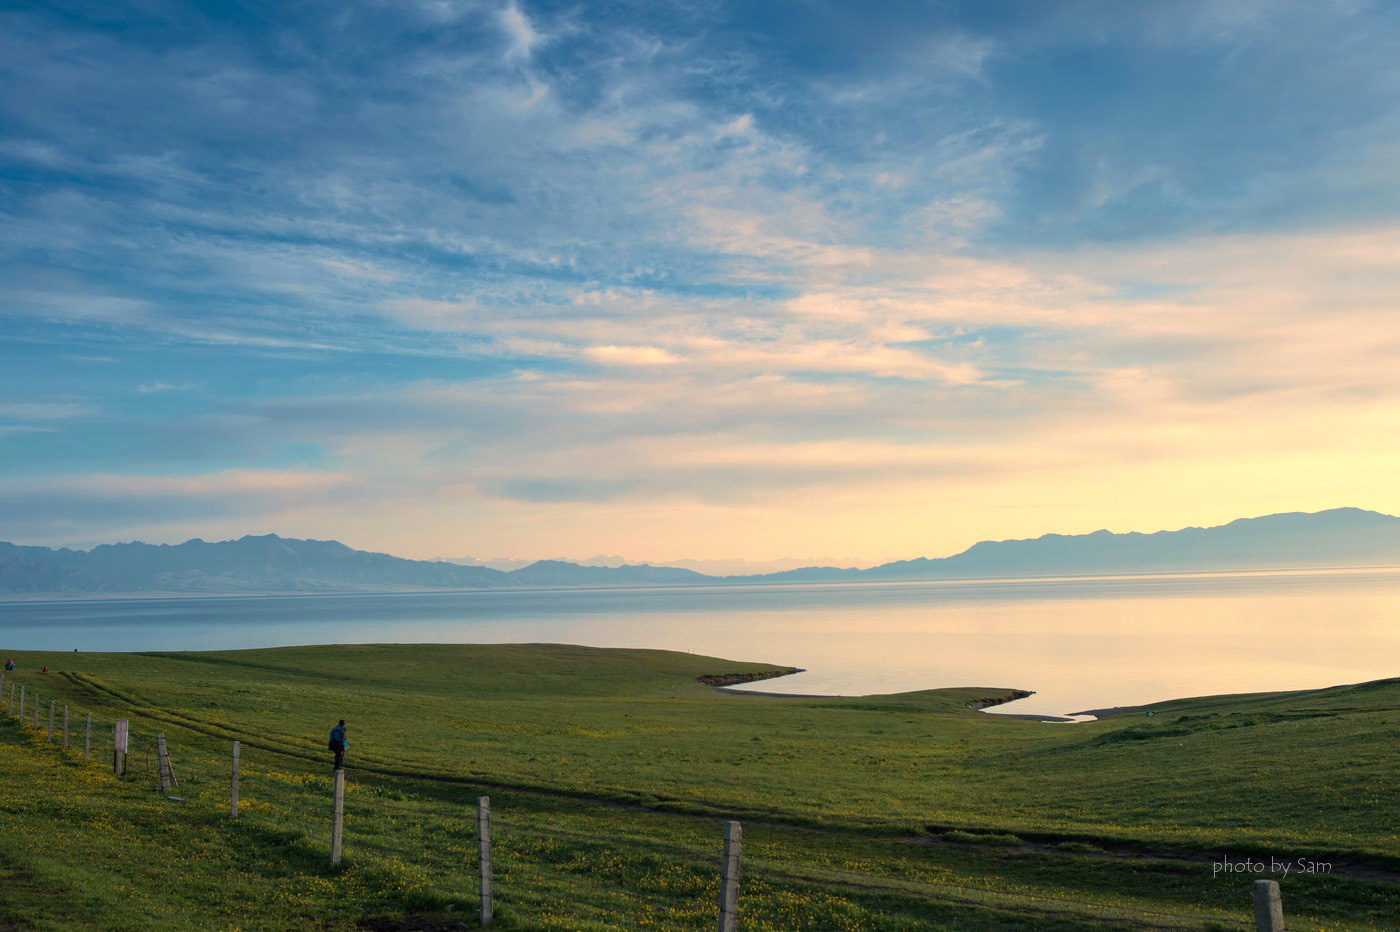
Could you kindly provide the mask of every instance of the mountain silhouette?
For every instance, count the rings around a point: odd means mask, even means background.
[[[1314,513],[1288,513],[1236,520],[1222,526],[1150,533],[1097,531],[1082,535],[1047,534],[1033,539],[983,541],[953,556],[896,561],[867,569],[812,567],[759,575],[716,577],[683,568],[647,565],[587,566],[560,560],[541,560],[509,572],[481,566],[408,559],[353,549],[339,542],[285,538],[272,534],[211,543],[196,538],[181,544],[117,543],[79,550],[0,543],[0,594],[231,593],[385,591],[530,587],[749,584],[937,579],[1390,565],[1400,564],[1400,518],[1357,508],[1340,508]]]

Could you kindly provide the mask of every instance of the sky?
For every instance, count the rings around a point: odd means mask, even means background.
[[[867,562],[955,552],[980,539],[1217,524],[1248,515],[1350,506],[1400,513],[1400,5],[1362,0],[1059,0],[715,3],[693,0],[573,4],[479,0],[193,3],[92,1],[0,5],[0,539],[58,546],[282,533],[415,557],[623,556],[637,560],[834,556]]]

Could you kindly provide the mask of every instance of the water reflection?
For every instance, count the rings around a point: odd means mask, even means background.
[[[1002,708],[1004,712],[1055,714],[1193,695],[1316,687],[1400,675],[1400,575],[1393,571],[1058,579],[876,585],[519,591],[300,597],[213,598],[0,604],[0,649],[168,650],[221,649],[338,642],[563,642],[607,646],[662,648],[805,667],[809,672],[750,687],[780,692],[856,695],[951,686],[1010,686],[1036,690],[1037,695]]]

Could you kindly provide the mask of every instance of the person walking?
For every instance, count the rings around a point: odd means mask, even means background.
[[[330,731],[328,747],[334,754],[334,770],[342,770],[345,752],[348,746],[346,735],[346,724],[343,719]]]

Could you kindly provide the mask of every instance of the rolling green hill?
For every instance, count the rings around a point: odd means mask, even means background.
[[[113,718],[133,720],[133,773],[124,779],[7,717],[0,730],[0,920],[28,928],[445,928],[473,925],[476,795],[491,795],[495,817],[498,926],[525,929],[712,928],[723,818],[745,823],[744,929],[1247,928],[1250,874],[1222,875],[1211,866],[1227,858],[1330,865],[1328,873],[1291,872],[1282,882],[1291,928],[1379,928],[1400,912],[1400,845],[1394,760],[1400,745],[1400,680],[1296,693],[1181,700],[1073,726],[980,715],[969,707],[1010,695],[1008,687],[926,691],[853,700],[731,695],[702,684],[700,676],[760,676],[783,668],[668,652],[543,645],[315,647],[233,652],[150,654],[17,654],[22,669],[5,680],[96,717],[98,758],[105,758]],[[351,736],[345,865],[328,869],[329,768],[323,735],[342,716]],[[151,791],[153,736],[165,732],[181,782],[176,803]],[[243,817],[233,823],[226,813],[229,738],[243,741]]]

